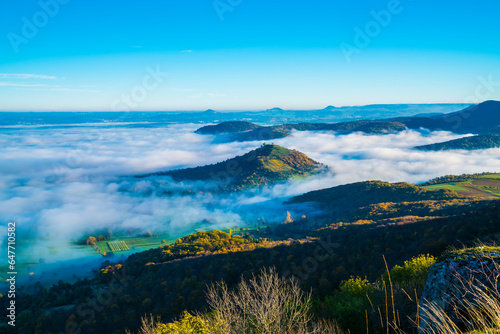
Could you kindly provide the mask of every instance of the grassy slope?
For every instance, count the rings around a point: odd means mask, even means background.
[[[387,203],[410,202],[437,200],[448,200],[457,198],[460,196],[453,191],[447,189],[431,190],[405,183],[391,183],[379,181],[365,181],[311,192],[292,198],[289,203],[298,203],[313,202],[317,203],[329,213],[333,216],[340,216],[348,213],[356,209],[379,203]]]
[[[460,194],[466,196],[474,196],[484,198],[496,198],[500,197],[500,173],[490,173],[492,174],[470,175],[465,175],[460,178],[446,182],[437,181],[438,183],[423,186],[428,190],[449,189],[455,191]]]

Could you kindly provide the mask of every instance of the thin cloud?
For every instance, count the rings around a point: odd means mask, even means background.
[[[94,93],[98,93],[101,91],[97,90],[83,89],[78,89],[61,87],[58,85],[35,84],[29,84],[21,82],[0,82],[0,86],[5,87],[11,87],[24,88],[32,90],[45,91],[49,91],[72,92],[81,92]]]
[[[0,86],[9,87],[29,87],[27,88],[36,87],[57,87],[59,86],[40,84],[28,84],[21,82],[20,83],[16,82],[1,82],[0,80]]]
[[[194,51],[192,50],[182,50],[181,53],[191,53]]]
[[[58,91],[75,92],[85,92],[94,93],[98,93],[101,91],[97,90],[80,89],[64,88],[52,88],[49,90],[54,91]]]

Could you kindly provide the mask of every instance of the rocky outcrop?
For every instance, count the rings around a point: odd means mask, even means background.
[[[421,300],[421,320],[419,333],[430,333],[436,331],[437,324],[432,321],[433,312],[428,309],[432,305],[437,306],[443,310],[450,319],[459,327],[467,327],[468,317],[468,309],[478,301],[480,293],[487,290],[489,295],[500,297],[498,293],[498,277],[500,273],[499,265],[500,261],[500,248],[494,247],[478,247],[446,253],[437,260],[435,264],[431,267]]]

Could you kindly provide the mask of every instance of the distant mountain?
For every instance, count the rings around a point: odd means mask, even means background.
[[[487,101],[480,104],[468,107],[460,111],[451,113],[443,114],[429,113],[411,117],[402,117],[373,120],[360,120],[337,123],[306,123],[288,124],[254,128],[254,129],[243,128],[239,131],[232,131],[233,135],[227,138],[228,141],[244,141],[267,140],[282,138],[289,136],[292,130],[303,131],[334,131],[345,134],[359,131],[367,133],[382,134],[398,132],[408,128],[413,129],[425,128],[431,130],[443,130],[458,133],[493,134],[500,134],[500,102],[496,101]],[[394,106],[380,105],[379,108],[397,108]],[[378,107],[375,105],[370,106],[370,108]],[[403,108],[406,105],[398,105]]]
[[[275,107],[276,108],[267,109],[266,112],[281,112],[285,111],[281,108]]]
[[[406,128],[404,124],[396,121],[372,120],[365,120],[361,121],[347,122],[330,124],[326,123],[309,123],[289,124],[274,126],[262,127],[243,133],[238,133],[232,136],[231,140],[242,141],[267,140],[282,138],[289,136],[292,130],[303,131],[335,131],[341,133],[363,132],[368,133],[382,134],[401,131]]]
[[[216,134],[231,133],[247,131],[255,129],[261,127],[258,125],[250,122],[244,121],[229,121],[227,122],[223,122],[216,125],[210,125],[199,128],[195,133],[204,134]]]
[[[500,133],[500,101],[488,101],[466,108],[460,111],[441,115],[426,117],[413,117],[399,118],[393,119],[403,123],[409,128],[415,129],[422,128],[426,128],[432,130],[445,130],[457,133],[493,134]]]
[[[328,106],[323,109],[320,110],[322,111],[332,111],[337,110],[339,109],[334,106],[330,105]]]
[[[477,136],[461,138],[440,143],[418,146],[414,148],[426,151],[456,150],[460,149],[465,150],[477,150],[482,149],[495,148],[500,147],[500,135],[479,135]]]
[[[308,176],[318,172],[323,168],[321,164],[311,159],[301,152],[274,145],[264,145],[259,148],[237,157],[216,164],[193,168],[151,174],[146,176],[163,175],[167,175],[172,177],[175,181],[188,180],[195,180],[214,181],[220,186],[222,190],[234,191],[253,187],[273,184],[286,181],[292,178]]]
[[[433,200],[445,200],[459,197],[457,193],[451,190],[446,189],[434,190],[429,190],[425,188],[405,183],[391,183],[379,181],[365,181],[309,192],[293,198],[288,202],[289,204],[304,203],[310,202],[315,203],[335,217],[339,217],[353,210],[379,203],[390,203],[411,202]]]

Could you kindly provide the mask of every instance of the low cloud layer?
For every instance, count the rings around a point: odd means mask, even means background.
[[[440,175],[495,171],[500,171],[500,149],[474,151],[426,152],[414,150],[414,146],[445,141],[461,137],[448,132],[405,131],[400,133],[381,136],[361,134],[340,135],[330,132],[294,132],[290,137],[272,141],[276,144],[296,149],[329,166],[331,171],[304,181],[294,181],[257,191],[219,196],[205,192],[199,194],[197,183],[177,183],[167,178],[135,179],[127,176],[214,163],[248,152],[261,145],[261,142],[230,143],[213,143],[214,137],[194,134],[197,124],[184,124],[160,128],[128,127],[101,127],[5,128],[0,130],[0,201],[0,219],[4,225],[9,221],[17,221],[20,242],[25,244],[26,252],[50,259],[77,256],[65,251],[61,254],[60,245],[67,245],[85,233],[101,228],[165,231],[177,236],[189,233],[202,222],[208,227],[235,226],[256,218],[250,208],[259,207],[258,214],[269,220],[279,220],[284,213],[279,205],[281,198],[331,186],[372,179],[418,183]],[[190,190],[196,195],[183,195],[183,190]],[[164,195],[171,190],[175,191],[173,195]]]

